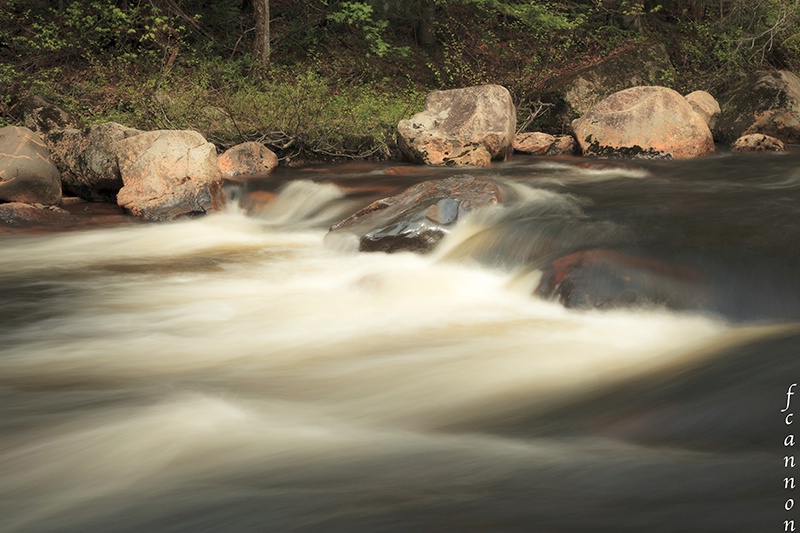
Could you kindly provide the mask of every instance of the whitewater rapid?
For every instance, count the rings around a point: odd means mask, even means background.
[[[716,316],[654,309],[574,310],[531,296],[534,281],[508,270],[454,259],[451,252],[471,238],[490,214],[448,237],[436,255],[366,254],[324,246],[325,222],[341,214],[345,195],[334,185],[303,183],[256,217],[235,208],[200,219],[44,235],[2,236],[0,328],[0,531],[313,531],[454,530],[508,530],[537,520],[543,531],[578,531],[624,523],[602,511],[605,501],[640,502],[631,517],[661,503],[719,493],[714,476],[727,471],[734,486],[758,487],[758,473],[767,460],[760,452],[717,456],[690,449],[654,448],[610,435],[601,427],[588,427],[579,434],[529,438],[512,436],[519,421],[581,400],[630,380],[703,364],[721,347],[764,329],[735,327]],[[566,518],[578,499],[596,511],[597,519]],[[681,480],[687,470],[701,474],[688,490]],[[718,508],[719,514],[743,504],[737,495]]]

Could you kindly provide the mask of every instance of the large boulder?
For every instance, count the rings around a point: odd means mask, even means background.
[[[48,148],[39,136],[28,128],[12,126],[0,128],[0,201],[7,202],[37,203],[55,205],[61,202],[61,185],[59,171],[51,160]]]
[[[118,204],[133,215],[151,220],[168,220],[184,216],[202,214],[218,210],[224,203],[221,186],[222,180],[218,167],[215,147],[197,132],[161,130],[143,133],[118,141],[114,144],[118,154],[119,167],[123,185],[117,196]]]
[[[664,45],[655,45],[628,49],[595,64],[572,71],[548,80],[543,89],[540,98],[546,110],[537,120],[535,125],[544,132],[556,134],[569,132],[573,120],[578,118],[603,99],[618,91],[637,86],[657,84],[663,82],[663,78],[674,70]]]
[[[279,164],[276,154],[260,143],[256,142],[245,142],[232,147],[219,156],[218,161],[219,169],[223,176],[228,177],[232,177],[248,175],[263,175],[271,173]]]
[[[70,128],[79,128],[79,121],[70,113],[58,106],[39,96],[30,96],[19,102],[14,108],[14,113],[22,125],[41,135],[45,135],[51,131],[56,130]]]
[[[731,142],[745,134],[760,133],[777,138],[785,143],[794,144],[800,143],[800,78],[789,71],[768,71],[766,72],[755,72],[745,75],[719,96],[721,114],[714,131],[715,139],[721,142]]]
[[[428,95],[424,110],[408,120],[402,120],[398,125],[398,147],[410,160],[429,165],[465,166],[487,166],[492,159],[504,159],[511,155],[516,123],[516,110],[508,90],[498,85],[484,85],[466,88],[432,92]]]
[[[397,195],[376,201],[344,220],[332,226],[325,240],[329,243],[340,237],[355,236],[359,243],[359,251],[379,251],[388,252],[405,251],[426,252],[431,251],[465,214],[479,207],[501,203],[504,193],[497,183],[467,175],[459,175],[440,180],[422,182],[409,188]]]
[[[667,158],[683,159],[707,155],[715,152],[712,135],[705,121],[679,93],[666,87],[644,86],[631,88],[615,93],[594,106],[582,117],[573,122],[573,129],[584,155]]]
[[[112,122],[91,126],[83,130],[67,129],[51,131],[46,137],[52,152],[53,159],[61,172],[62,185],[65,192],[90,201],[116,202],[117,194],[123,185],[117,158],[116,142],[142,133],[141,131]]]

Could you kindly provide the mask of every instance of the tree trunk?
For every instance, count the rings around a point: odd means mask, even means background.
[[[254,65],[255,70],[262,72],[266,69],[269,63],[271,51],[270,44],[270,23],[269,0],[253,0],[255,27],[255,35],[253,55]]]
[[[426,46],[431,47],[435,45],[435,33],[434,29],[435,21],[435,5],[434,0],[421,0],[421,14],[419,28],[419,42],[421,46]]]

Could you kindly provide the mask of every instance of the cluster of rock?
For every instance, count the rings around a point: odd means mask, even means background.
[[[603,98],[589,98],[589,90],[581,77],[575,82],[583,88],[582,98],[597,102],[570,122],[571,134],[554,134],[542,132],[527,132],[515,135],[509,130],[515,116],[510,94],[501,87],[492,85],[432,93],[427,100],[426,109],[410,120],[402,121],[398,128],[400,148],[411,161],[431,165],[487,166],[492,159],[504,159],[513,151],[539,155],[567,155],[579,152],[584,156],[665,158],[684,159],[714,154],[715,142],[731,142],[732,151],[784,151],[785,143],[800,144],[800,79],[788,72],[764,73],[751,89],[761,95],[750,98],[738,96],[744,89],[724,102],[723,106],[707,91],[694,91],[684,97],[670,88],[658,86],[636,86],[616,91]],[[559,122],[568,111],[560,108]],[[579,101],[567,109],[580,109]],[[576,93],[573,87],[565,96]]]
[[[507,159],[514,151],[539,155],[584,155],[606,157],[692,158],[714,153],[715,143],[730,143],[732,151],[784,151],[786,144],[800,144],[800,78],[787,71],[757,72],[744,77],[717,99],[702,90],[685,95],[652,83],[674,71],[662,46],[626,51],[602,62],[551,80],[542,92],[541,105],[548,111],[539,119],[543,131],[515,134],[517,111],[508,90],[495,84],[430,93],[424,111],[398,124],[398,147],[408,160],[428,165],[461,166],[487,166],[494,160]],[[214,211],[223,205],[222,182],[242,175],[266,175],[279,165],[276,155],[260,143],[243,143],[218,156],[216,148],[197,132],[167,130],[145,132],[111,122],[80,129],[70,114],[36,97],[19,105],[21,126],[0,128],[0,203],[59,206],[63,193],[90,201],[115,202],[129,213],[148,220],[166,220]]]
[[[398,147],[409,160],[428,165],[481,167],[509,157],[513,151],[539,155],[581,155],[605,157],[692,158],[713,154],[716,143],[731,143],[731,151],[783,151],[786,144],[800,144],[800,77],[781,71],[752,74],[718,99],[701,90],[684,96],[671,89],[649,83],[671,67],[662,48],[629,51],[551,82],[543,94],[543,104],[549,111],[541,122],[548,131],[515,134],[516,110],[509,91],[495,84],[431,93],[422,112],[398,124]],[[38,224],[70,215],[59,207],[63,193],[89,201],[114,202],[128,213],[146,220],[168,220],[216,211],[224,205],[223,180],[266,175],[279,165],[276,155],[260,143],[241,143],[218,156],[216,147],[195,131],[142,131],[111,122],[80,129],[68,113],[37,98],[23,104],[23,126],[0,127],[0,222]],[[325,241],[351,243],[361,251],[430,253],[468,212],[507,202],[512,194],[502,183],[465,174],[417,184],[397,194],[376,201],[331,227]],[[685,266],[598,248],[553,258],[544,267],[537,295],[559,299],[568,307],[620,305],[650,301],[685,310],[705,306],[705,279]]]
[[[800,78],[787,71],[756,72],[744,76],[716,98],[706,91],[696,91],[684,96],[657,83],[675,73],[664,47],[655,46],[625,51],[594,65],[557,77],[547,83],[541,95],[541,107],[546,111],[538,119],[539,131],[514,135],[515,111],[510,94],[502,87],[490,85],[430,93],[425,110],[398,125],[398,145],[409,160],[424,164],[486,166],[493,160],[506,158],[513,151],[542,155],[567,155],[576,153],[593,156],[615,157],[692,158],[714,153],[715,144],[729,144],[733,151],[783,151],[786,144],[800,144]]]
[[[224,202],[222,187],[223,179],[246,175],[265,175],[279,165],[276,155],[260,143],[246,143],[235,146],[218,157],[216,147],[197,132],[176,130],[142,131],[111,122],[79,129],[69,114],[41,99],[35,98],[23,105],[23,126],[0,127],[0,202],[4,202],[0,216],[7,224],[22,220],[37,220],[64,213],[56,207],[62,203],[62,193],[89,201],[115,202],[127,212],[142,219],[162,221],[220,210]],[[30,209],[41,210],[35,218]]]
[[[399,145],[408,160],[428,165],[485,166],[495,159],[506,159],[512,151],[541,155],[572,155],[685,159],[714,154],[716,143],[730,143],[732,151],[783,151],[786,143],[800,144],[800,79],[788,72],[757,73],[718,100],[706,91],[695,91],[684,96],[671,89],[650,83],[669,65],[663,48],[629,52],[608,60],[608,64],[587,68],[552,83],[544,95],[551,98],[548,132],[527,132],[514,135],[515,111],[510,94],[502,87],[491,85],[431,93],[424,111],[398,125]],[[534,294],[559,301],[568,307],[610,307],[630,305],[661,305],[674,309],[703,309],[711,305],[707,277],[686,265],[613,250],[593,249],[552,256],[542,267],[542,277]],[[430,252],[464,214],[474,209],[507,202],[510,194],[498,183],[466,174],[440,180],[420,183],[396,195],[379,200],[331,227],[325,241],[354,243],[359,251],[406,252]],[[616,79],[604,72],[616,72]]]

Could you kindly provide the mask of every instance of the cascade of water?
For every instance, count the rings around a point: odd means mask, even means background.
[[[798,252],[784,246],[797,232],[793,200],[800,192],[789,161],[765,177],[747,167],[731,179],[710,174],[705,183],[676,181],[674,166],[653,163],[649,168],[593,171],[562,164],[513,164],[491,171],[515,189],[514,203],[473,212],[430,255],[359,253],[323,246],[327,225],[374,198],[348,196],[363,174],[337,180],[292,180],[264,210],[247,215],[237,209],[195,220],[44,235],[0,236],[0,531],[567,531],[749,531],[779,523],[783,488],[780,469],[781,393],[800,369],[795,358],[800,338],[793,324],[771,320],[739,326],[714,309],[678,313],[659,306],[575,310],[532,295],[545,259],[588,247],[620,251],[622,245],[648,257],[678,259],[725,277],[741,258],[762,257],[750,273],[791,260]],[[764,300],[796,302],[800,294],[783,291],[798,279],[788,272],[753,286],[777,288]],[[740,229],[739,241],[716,224],[724,221]],[[652,196],[681,198],[657,210]],[[714,160],[681,167],[714,171]],[[773,209],[746,224],[738,216]],[[365,180],[381,180],[371,167]]]

